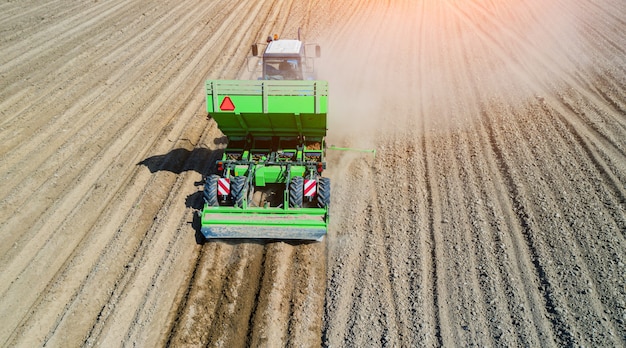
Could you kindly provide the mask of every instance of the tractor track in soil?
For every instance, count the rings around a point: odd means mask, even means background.
[[[255,1],[249,0],[166,2],[81,1],[75,2],[27,0],[0,4],[0,311],[0,346],[470,346],[626,346],[626,54],[626,6],[619,0],[474,1]],[[254,240],[199,242],[197,210],[202,206],[202,180],[227,143],[204,110],[204,79],[255,79],[248,57],[250,45],[274,33],[294,37],[301,26],[306,40],[323,46],[317,75],[330,83],[329,144],[377,149],[376,156],[329,151],[327,175],[333,180],[331,228],[323,243],[291,243]]]

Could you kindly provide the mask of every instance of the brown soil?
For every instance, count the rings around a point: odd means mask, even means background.
[[[439,1],[288,0],[266,1],[22,1],[0,3],[0,314],[0,346],[336,346],[626,346],[626,16],[626,2],[619,0]],[[250,45],[274,33],[294,38],[300,25],[307,41],[320,43],[323,57],[317,64],[319,78],[330,81],[329,144],[377,150],[376,155],[328,150],[328,175],[333,183],[330,232],[323,243],[264,242],[253,240],[199,243],[197,211],[202,204],[200,180],[223,151],[226,140],[205,112],[204,79],[255,79],[248,60]]]

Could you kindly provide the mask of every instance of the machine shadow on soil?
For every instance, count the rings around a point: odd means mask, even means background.
[[[207,172],[207,163],[214,163],[217,158],[221,157],[223,150],[212,150],[205,148],[195,148],[191,151],[184,148],[177,148],[164,155],[156,155],[147,158],[136,164],[145,166],[153,173],[160,171],[168,171],[176,174],[180,174],[186,171],[194,171],[204,176]]]

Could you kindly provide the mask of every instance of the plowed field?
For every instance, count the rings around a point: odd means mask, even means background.
[[[356,347],[473,346],[626,346],[626,3],[622,0],[531,0],[521,1],[385,0],[57,1],[20,0],[0,2],[0,346],[220,346],[352,346]],[[369,153],[329,151],[327,176],[333,181],[330,232],[322,243],[291,243],[250,240],[200,243],[196,212],[202,205],[202,179],[228,142],[205,111],[203,82],[207,79],[256,79],[248,58],[250,45],[274,33],[293,38],[301,26],[305,41],[321,44],[323,57],[317,62],[318,78],[330,81],[329,144],[377,150],[375,158]]]

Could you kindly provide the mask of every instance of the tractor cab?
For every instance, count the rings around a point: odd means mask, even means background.
[[[281,39],[268,37],[267,44],[262,56],[262,73],[261,80],[315,80],[314,69],[314,58],[321,56],[319,45],[315,45],[315,57],[307,55],[306,46],[302,41],[293,39]],[[258,56],[258,44],[252,45],[252,52],[253,56]]]
[[[305,56],[304,47],[301,41],[297,40],[273,40],[269,42],[263,55],[263,80],[302,80],[303,76],[301,60]]]

